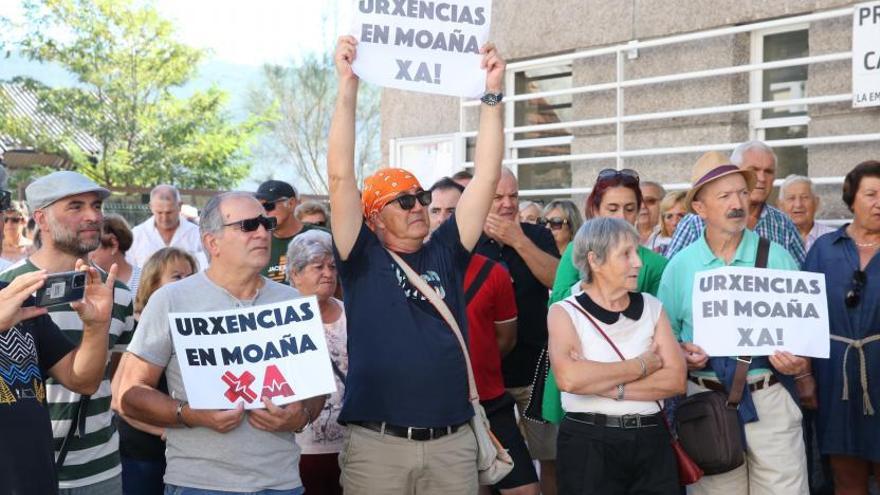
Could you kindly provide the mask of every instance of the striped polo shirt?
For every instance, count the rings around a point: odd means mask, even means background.
[[[98,390],[91,396],[86,412],[84,436],[75,435],[69,443],[68,453],[63,467],[58,474],[60,489],[85,487],[111,478],[121,473],[118,434],[112,422],[110,377],[108,368]],[[46,398],[52,425],[56,455],[71,426],[76,407],[80,400],[80,396],[64,387],[50,377],[46,382]],[[114,352],[123,352],[131,340],[133,332],[133,297],[127,286],[117,281],[115,285],[112,318],[110,326],[109,347]],[[80,344],[83,325],[78,315],[69,304],[49,307],[49,315],[65,336],[74,344]],[[0,274],[0,280],[10,282],[19,275],[39,269],[27,259],[22,259]]]

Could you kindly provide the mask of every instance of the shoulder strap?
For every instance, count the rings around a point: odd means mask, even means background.
[[[85,424],[88,405],[90,401],[90,395],[81,395],[79,401],[74,405],[71,418],[71,422],[67,433],[57,454],[55,464],[56,470],[60,470],[64,465],[70,446],[70,442],[79,430],[80,437],[85,434]]]
[[[482,266],[470,285],[467,288],[465,292],[465,302],[468,306],[476,294],[487,278],[495,263],[491,259],[486,258]]]
[[[736,358],[737,362],[733,380],[728,398],[728,404],[735,406],[741,402],[746,383],[747,373],[752,360],[752,356],[740,356]],[[770,241],[763,237],[759,237],[755,265],[756,268],[766,268],[769,260]]]
[[[444,319],[459,342],[466,363],[469,391],[469,398],[471,402],[479,401],[479,397],[476,386],[471,361],[467,347],[460,329],[448,306],[440,297],[432,287],[413,270],[413,268],[398,255],[392,251],[386,249],[393,260],[397,263],[407,276],[408,281],[422,293],[435,308]]]
[[[767,268],[769,256],[770,245],[770,241],[764,237],[760,237],[758,244],[755,264],[755,268]]]

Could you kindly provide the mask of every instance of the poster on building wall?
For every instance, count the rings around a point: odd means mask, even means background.
[[[200,313],[169,313],[172,338],[189,404],[193,409],[232,409],[241,404],[247,409],[265,408],[264,400],[268,398],[277,406],[336,391],[335,380],[316,298],[313,296],[266,305]]]
[[[880,106],[880,1],[858,4],[854,9],[853,19],[852,76],[853,107],[867,107]]]
[[[406,90],[472,98],[480,97],[485,92],[485,72],[480,66],[481,58],[480,49],[488,40],[490,26],[491,0],[448,0],[444,1],[404,0],[355,0],[354,19],[351,33],[358,41],[356,58],[352,69],[362,79],[376,85]]]
[[[738,267],[724,267],[697,273],[694,280],[692,299],[694,343],[702,348],[709,356],[762,356],[772,354],[776,351],[787,351],[800,356],[828,358],[830,345],[828,313],[824,275],[809,272]]]

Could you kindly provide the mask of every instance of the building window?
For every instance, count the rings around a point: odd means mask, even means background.
[[[513,123],[514,127],[534,126],[564,122],[573,120],[572,105],[572,94],[548,95],[513,103]],[[571,130],[566,127],[547,130],[533,130],[515,133],[511,145],[511,157],[519,159],[548,156],[567,155],[571,153]],[[528,69],[513,73],[514,95],[544,93],[572,88],[572,63],[560,65]],[[570,161],[517,165],[517,173],[521,190],[565,188],[571,187],[572,174]]]
[[[393,166],[404,168],[414,174],[423,186],[427,188],[442,177],[451,175],[456,172],[461,161],[455,134],[447,135],[424,136],[412,138],[401,138],[393,140],[391,144],[392,151],[391,162]]]
[[[750,115],[750,130],[754,138],[768,141],[803,138],[808,137],[809,114],[806,105],[796,105],[768,108],[752,111]],[[757,31],[752,34],[752,63],[760,63],[800,58],[809,56],[809,34],[808,25],[797,25],[774,30]],[[808,65],[792,66],[753,72],[751,76],[751,102],[781,101],[798,99],[806,97],[808,74]],[[790,174],[808,175],[808,149],[802,146],[775,148],[777,156],[777,178],[783,178]]]

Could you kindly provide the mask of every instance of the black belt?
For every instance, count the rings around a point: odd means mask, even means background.
[[[641,415],[637,414],[618,416],[605,415],[596,413],[586,413],[570,412],[565,414],[565,418],[575,422],[591,425],[625,429],[651,427],[660,425],[662,420],[659,413],[648,415]]]
[[[688,379],[692,382],[700,386],[710,390],[725,393],[727,392],[723,384],[716,380],[693,376],[689,376]],[[755,392],[779,383],[778,379],[775,375],[771,375],[768,379],[763,379],[759,381],[747,384],[750,392]]]
[[[459,430],[465,423],[451,426],[427,428],[398,426],[382,422],[365,422],[353,422],[351,423],[376,432],[382,433],[393,436],[418,441],[427,441],[437,439],[452,434]]]

